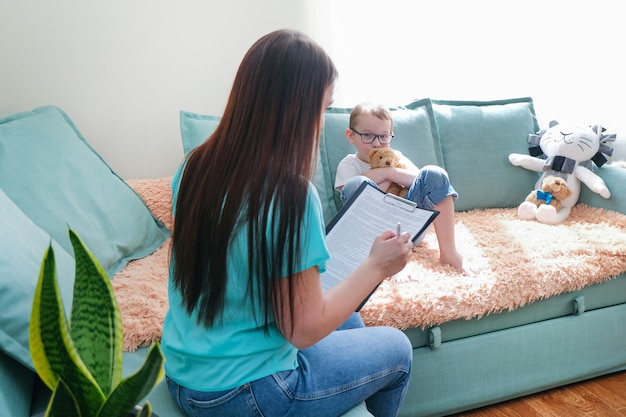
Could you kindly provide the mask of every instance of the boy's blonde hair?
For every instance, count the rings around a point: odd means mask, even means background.
[[[387,107],[381,104],[370,102],[365,102],[356,105],[353,109],[350,114],[349,127],[353,129],[358,117],[364,114],[370,114],[376,117],[381,120],[389,120],[391,123],[391,130],[393,133],[393,119],[391,113]]]

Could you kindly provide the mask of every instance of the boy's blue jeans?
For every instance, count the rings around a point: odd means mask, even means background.
[[[365,400],[369,411],[376,416],[392,417],[396,415],[405,398],[411,369],[412,347],[405,333],[390,327],[365,327],[359,315],[354,313],[341,327],[311,347],[298,353],[299,367],[292,371],[284,371],[233,389],[219,392],[198,392],[180,386],[167,377],[169,389],[174,399],[188,416],[199,417],[207,416],[260,417],[280,416],[317,417],[338,417]]]
[[[456,199],[458,195],[450,183],[447,173],[444,169],[435,165],[427,165],[420,169],[419,174],[409,189],[405,198],[416,203],[418,207],[431,210],[441,202],[446,197],[451,195]],[[361,184],[365,181],[377,187],[375,182],[364,176],[356,176],[347,181],[340,194],[341,200],[344,204],[354,194]]]

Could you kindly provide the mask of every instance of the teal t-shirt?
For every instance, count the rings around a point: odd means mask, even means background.
[[[252,306],[246,296],[246,289],[248,273],[247,260],[247,239],[245,231],[235,237],[228,256],[228,282],[226,292],[225,309],[222,322],[208,329],[198,325],[196,313],[188,315],[182,304],[181,293],[173,287],[171,270],[168,289],[169,295],[169,309],[165,318],[161,346],[166,359],[165,370],[168,376],[181,385],[197,391],[218,391],[230,389],[284,370],[291,370],[297,367],[297,348],[287,341],[279,331],[275,322],[269,324],[269,334],[255,321]],[[303,256],[296,270],[303,271],[317,265],[323,273],[329,256],[325,241],[325,229],[320,199],[314,186],[310,184],[301,244]],[[181,173],[180,167],[172,180],[173,200],[175,205]]]

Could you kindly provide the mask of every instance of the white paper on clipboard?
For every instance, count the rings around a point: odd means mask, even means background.
[[[439,213],[438,211],[419,208],[412,202],[391,194],[387,194],[370,184],[364,182],[328,225],[326,229],[326,242],[331,256],[326,265],[326,270],[321,276],[322,284],[324,291],[339,283],[361,264],[367,258],[375,238],[387,229],[396,230],[396,226],[400,222],[403,232],[409,232],[414,242],[428,227]]]

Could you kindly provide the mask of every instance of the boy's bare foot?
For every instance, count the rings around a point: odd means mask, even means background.
[[[468,262],[464,260],[463,256],[459,253],[455,251],[454,253],[448,255],[446,254],[440,254],[440,263],[445,265],[449,265],[456,269],[465,275],[474,276],[472,275],[477,275],[478,271]]]

